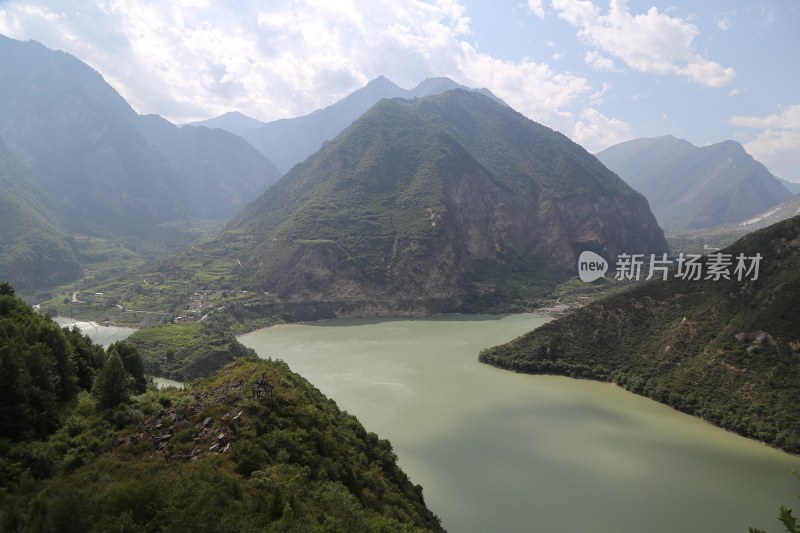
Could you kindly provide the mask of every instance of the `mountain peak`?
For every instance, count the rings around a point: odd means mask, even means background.
[[[359,92],[361,90],[367,89],[376,90],[374,89],[387,90],[401,90],[401,88],[394,83],[383,75],[380,75],[369,82],[361,89],[355,92]]]
[[[274,163],[282,172],[286,172],[296,164],[302,161],[315,152],[325,143],[332,139],[374,105],[384,98],[421,98],[459,88],[485,95],[504,105],[508,105],[486,89],[471,89],[444,77],[430,78],[421,82],[413,89],[407,90],[400,87],[384,76],[380,75],[365,85],[333,104],[300,117],[272,121],[256,129],[242,129],[236,130],[221,124],[217,126],[242,136]],[[202,125],[213,126],[207,122]]]
[[[457,88],[465,88],[448,77],[433,77],[424,80],[411,90],[412,95],[416,97],[423,97],[441,93],[450,90]]]
[[[210,246],[225,246],[231,256],[242,257],[242,268],[232,273],[237,283],[301,302],[314,302],[315,309],[341,314],[412,314],[464,310],[485,298],[519,302],[515,289],[486,289],[514,271],[535,278],[545,271],[560,276],[571,275],[577,250],[589,244],[611,256],[621,251],[662,252],[668,248],[645,200],[571,140],[474,91],[455,90],[419,99],[382,99],[318,152],[293,168],[273,187],[246,208]]]
[[[200,121],[191,122],[186,125],[193,126],[202,126],[210,128],[217,128],[226,130],[235,133],[245,130],[258,128],[264,126],[265,123],[244,114],[238,111],[229,111],[216,117]]]

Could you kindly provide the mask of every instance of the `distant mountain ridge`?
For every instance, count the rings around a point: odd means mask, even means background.
[[[333,315],[425,314],[477,308],[494,298],[506,301],[520,295],[507,286],[516,276],[540,282],[548,276],[570,276],[578,253],[588,247],[613,255],[620,251],[665,252],[668,246],[644,199],[591,155],[564,136],[483,95],[455,89],[430,98],[382,100],[316,154],[294,168],[229,223],[226,230],[197,249],[203,257],[228,257],[233,269],[225,281],[255,291],[266,291],[290,302],[306,302]],[[186,279],[194,274],[182,270],[197,262],[193,251],[174,261],[171,274]]]
[[[790,181],[780,178],[777,179],[793,194],[800,194],[800,183]]]
[[[218,130],[199,131],[191,127],[178,129],[165,120],[140,116],[96,71],[69,54],[51,50],[34,41],[23,42],[0,36],[0,135],[40,188],[50,198],[60,218],[70,230],[91,234],[144,237],[159,224],[187,217],[227,218],[267,188],[278,176],[277,169],[243,139]]]
[[[229,113],[209,120],[190,123],[194,125],[223,128],[243,137],[274,163],[283,173],[321,148],[325,142],[332,139],[383,98],[416,98],[434,95],[458,88],[478,92],[498,101],[503,102],[487,89],[471,89],[444,77],[426,79],[410,90],[402,89],[382,75],[332,105],[300,117],[263,123],[237,112]]]
[[[697,148],[687,141],[670,136],[629,140],[609,148],[596,155],[601,161],[647,198],[656,217],[665,229],[685,229],[708,228],[728,223],[738,223],[792,197],[786,187],[762,165],[745,152],[741,145],[733,140]]]
[[[22,42],[0,36],[0,133],[8,146],[30,171],[33,179],[54,201],[59,214],[70,227],[83,231],[107,230],[129,232],[181,216],[183,212],[167,187],[172,170],[168,160],[135,126],[136,113],[115,90],[110,87],[97,72],[69,54],[50,50],[35,41]]]
[[[222,129],[237,134],[243,131],[259,128],[268,124],[261,121],[243,114],[237,111],[231,111],[210,119],[191,122],[186,125],[191,126]]]
[[[174,167],[173,190],[180,191],[180,203],[192,217],[202,218],[229,219],[280,178],[280,172],[268,159],[241,138],[225,130],[191,126],[178,127],[156,114],[138,117],[137,124],[141,130],[157,143]]]
[[[705,246],[712,248],[720,248],[725,247],[747,234],[770,226],[800,214],[800,195],[796,195],[788,200],[772,207],[767,210],[739,223],[725,224],[711,228],[692,230],[677,230],[667,232],[667,237],[674,252],[698,252]]]
[[[760,213],[756,216],[736,224],[736,226],[746,228],[751,231],[762,229],[782,221],[800,214],[800,194],[792,197],[788,200],[777,205],[764,212]]]

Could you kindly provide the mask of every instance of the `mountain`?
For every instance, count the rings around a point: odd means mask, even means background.
[[[211,119],[189,123],[188,125],[209,128],[219,128],[237,134],[243,131],[259,128],[267,124],[237,111],[232,111]]]
[[[196,218],[229,219],[280,178],[280,173],[274,165],[242,138],[225,130],[191,126],[178,127],[157,115],[138,116],[137,124],[158,146],[171,162],[175,170],[175,175],[171,183],[176,195],[186,212]]]
[[[225,127],[222,125],[232,123],[238,128],[229,130],[245,138],[274,163],[283,173],[321,148],[325,142],[332,139],[381,99],[398,97],[411,98],[430,96],[457,88],[472,90],[444,77],[427,79],[411,90],[402,89],[383,76],[379,77],[332,105],[297,118],[276,120],[257,128],[239,128],[239,124],[244,123],[238,117],[232,122],[230,114],[194,124],[212,127]],[[499,101],[488,89],[480,89],[479,92]]]
[[[777,179],[793,194],[800,194],[800,183],[790,181],[780,178]]]
[[[105,350],[74,329],[62,328],[15,297],[9,285],[0,283],[0,384],[0,437],[3,452],[0,456],[0,524],[3,532],[42,531],[78,532],[89,531],[381,531],[417,533],[442,531],[438,518],[425,506],[421,487],[413,484],[399,466],[391,444],[366,430],[355,417],[344,412],[283,362],[259,360],[252,353],[182,390],[133,390],[134,379],[143,377],[140,353],[129,343],[114,343]]]
[[[10,149],[29,170],[33,179],[55,202],[57,211],[69,226],[80,231],[139,233],[149,226],[177,218],[183,213],[168,186],[173,170],[165,155],[137,129],[135,122],[137,115],[119,94],[95,71],[69,54],[48,49],[35,41],[22,42],[0,36],[0,134]]]
[[[74,280],[83,273],[78,256],[70,240],[57,219],[52,216],[49,201],[39,188],[31,182],[22,166],[0,139],[0,279],[7,281],[21,289],[54,285]]]
[[[171,275],[187,279],[195,275],[184,270],[201,258],[226,258],[231,270],[225,283],[274,294],[289,302],[307,302],[333,314],[419,314],[482,308],[492,298],[507,301],[519,297],[519,286],[534,285],[572,274],[577,254],[587,247],[613,255],[620,251],[664,252],[668,246],[643,197],[631,189],[590,154],[564,136],[479,93],[457,90],[417,100],[397,99],[381,101],[315,155],[298,165],[230,222],[220,235],[174,262]]]
[[[800,448],[800,329],[800,215],[743,237],[723,251],[735,258],[742,254],[749,259],[759,253],[762,258],[756,280],[752,274],[739,280],[685,280],[676,278],[674,270],[667,281],[655,280],[635,287],[623,293],[607,297],[541,327],[505,345],[483,351],[480,361],[518,372],[555,374],[609,381],[740,434],[760,440],[796,454]],[[704,259],[705,270],[711,259]]]
[[[705,245],[712,248],[721,248],[729,245],[739,238],[758,229],[762,229],[800,214],[800,195],[795,195],[788,200],[777,205],[744,221],[734,224],[725,224],[712,228],[693,230],[676,230],[667,232],[666,236],[671,247],[674,251],[695,252],[703,251]]]
[[[496,96],[489,90],[485,88],[473,89],[457,83],[451,79],[446,77],[435,77],[426,79],[412,89],[404,92],[400,97],[409,98],[420,98],[437,95],[451,90],[458,89],[479,93],[490,98],[503,105],[507,105],[504,101]]]
[[[750,231],[765,228],[779,222],[800,214],[800,195],[796,195],[787,200],[777,205],[764,212],[757,214],[756,216],[736,224],[737,227],[744,228]]]
[[[627,141],[611,147],[597,154],[598,159],[624,179],[627,183],[646,196],[659,222],[665,229],[687,228],[691,229],[712,227],[727,223],[737,223],[788,199],[792,194],[762,164],[756,161],[734,140],[698,148],[687,141],[668,136],[660,137]]]
[[[178,128],[160,117],[138,115],[99,73],[69,54],[51,50],[34,41],[22,42],[0,36],[0,135],[42,191],[51,199],[52,208],[70,231],[89,234],[145,238],[157,231],[159,225],[188,217],[228,218],[269,186],[279,174],[274,166],[242,139],[224,131],[190,127]]]

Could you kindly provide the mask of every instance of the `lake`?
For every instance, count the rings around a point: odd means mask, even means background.
[[[54,319],[61,327],[70,327],[77,326],[82,333],[89,336],[93,342],[106,347],[115,342],[124,340],[137,330],[136,329],[127,327],[101,325],[95,322],[81,321],[77,321],[73,319],[64,317],[54,317]],[[154,377],[154,382],[158,388],[173,387],[182,388],[186,385],[181,382],[161,377]]]
[[[64,317],[54,317],[54,319],[60,326],[71,328],[76,325],[82,333],[89,336],[93,342],[106,347],[114,342],[121,341],[125,339],[137,330],[136,329],[127,327],[115,326],[107,326],[101,325],[95,322],[83,321],[77,321],[73,319]]]
[[[496,531],[624,533],[694,531],[708,533],[746,532],[749,526],[782,532],[776,517],[781,504],[799,509],[800,502],[793,496],[800,488],[789,470],[800,469],[800,459],[730,433],[612,385],[559,377],[516,374],[477,363],[480,349],[505,342],[543,323],[547,319],[532,315],[507,316],[447,316],[424,319],[350,319],[271,327],[245,335],[238,339],[262,356],[282,359],[363,423],[366,428],[391,441],[401,464],[414,483],[422,484],[427,503],[451,533]]]

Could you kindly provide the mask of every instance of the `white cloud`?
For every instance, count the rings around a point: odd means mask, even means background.
[[[741,92],[738,88],[734,88],[729,92],[729,96],[732,97],[737,95]]]
[[[752,116],[735,116],[730,119],[730,123],[751,128],[772,128],[800,130],[800,105],[792,105],[779,114],[772,114],[764,117]]]
[[[544,18],[545,14],[543,6],[543,0],[527,0],[527,4],[529,12],[535,15],[540,18]]]
[[[631,139],[630,125],[621,120],[607,117],[593,108],[586,108],[580,114],[579,120],[574,125],[572,137],[574,141],[580,144],[590,152],[595,153],[612,145]]]
[[[0,4],[0,33],[19,39],[35,39],[52,48],[68,51],[97,69],[140,113],[157,113],[177,122],[206,118],[234,109],[264,120],[300,115],[330,104],[381,74],[407,88],[430,76],[448,76],[463,84],[488,88],[527,116],[556,128],[563,126],[576,99],[590,90],[586,78],[554,70],[549,65],[524,59],[509,62],[477,51],[465,40],[472,34],[466,8],[456,0],[411,0],[402,3],[391,0],[347,0],[335,3],[318,0],[239,1],[235,5],[218,2],[119,0],[80,4],[80,11],[69,0],[30,0],[26,3]],[[538,16],[539,1],[527,6]]]
[[[589,90],[588,82],[585,78],[566,73],[555,73],[547,64],[537,63],[527,60],[513,62],[496,58],[487,54],[479,53],[467,43],[461,42],[462,53],[457,56],[457,64],[460,81],[466,85],[477,87],[488,87],[515,109],[532,119],[557,129],[562,129],[565,110],[581,95]]]
[[[744,144],[745,149],[755,158],[763,163],[776,175],[795,181],[800,181],[800,105],[796,104],[788,107],[780,113],[763,116],[737,116],[731,117],[730,122],[735,125],[762,130],[753,140]]]
[[[586,52],[584,59],[588,65],[597,70],[615,71],[617,70],[613,60],[604,56],[596,50],[591,50]]]
[[[605,94],[612,88],[612,84],[608,82],[603,82],[602,88],[594,93],[590,96],[590,101],[592,106],[597,106],[601,105],[604,101]]]
[[[756,159],[764,164],[775,174],[791,181],[800,182],[800,130],[777,130],[769,129],[764,131],[754,140],[744,144],[744,148]]]
[[[717,23],[718,28],[722,31],[727,31],[731,29],[732,25],[729,18],[726,16],[722,17]]]
[[[603,14],[590,0],[553,0],[552,5],[558,12],[558,16],[579,29],[578,34],[586,43],[617,58],[634,70],[662,75],[674,75],[686,77],[697,83],[713,87],[723,86],[731,82],[735,75],[734,69],[710,60],[695,50],[694,39],[698,33],[698,28],[686,20],[660,12],[654,6],[644,13],[634,15],[630,13],[625,0],[610,0],[608,14]]]

